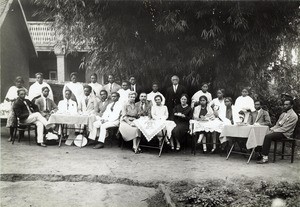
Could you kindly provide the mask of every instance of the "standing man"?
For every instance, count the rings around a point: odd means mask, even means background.
[[[104,144],[106,136],[106,132],[107,128],[120,126],[119,125],[122,107],[122,104],[118,101],[119,97],[119,95],[116,91],[111,94],[111,98],[113,102],[109,104],[108,105],[102,117],[97,117],[98,120],[93,123],[93,128],[89,136],[90,139],[95,140],[96,140],[97,132],[100,127],[100,131],[98,141],[99,143],[94,146],[94,149],[99,149],[104,147]]]
[[[171,79],[172,85],[172,86],[167,89],[166,94],[166,105],[168,108],[169,113],[170,117],[168,118],[172,118],[173,113],[173,109],[176,105],[180,104],[180,96],[184,93],[186,93],[186,89],[184,86],[180,85],[179,84],[179,78],[177,75],[173,75]]]
[[[43,138],[44,132],[44,127],[50,128],[50,125],[48,125],[48,121],[38,112],[38,107],[28,99],[25,99],[26,94],[26,90],[24,89],[19,89],[17,93],[18,93],[18,97],[15,103],[14,104],[13,109],[16,115],[19,119],[21,123],[34,123],[37,127],[37,142],[39,146],[46,147],[46,145]]]
[[[271,120],[268,111],[262,109],[261,105],[261,101],[260,100],[256,100],[254,103],[255,111],[250,113],[248,120],[248,124],[253,125],[260,125],[271,126]]]
[[[115,80],[114,81],[114,76],[112,75],[108,75],[108,81],[109,83],[104,86],[104,88],[108,93],[108,97],[110,100],[110,97],[113,92],[117,92],[120,88],[121,90],[121,86],[114,82]]]
[[[130,91],[133,91],[137,93],[137,96],[136,101],[138,101],[138,97],[142,90],[141,86],[136,84],[136,80],[134,76],[133,75],[129,77],[130,88],[129,86]]]
[[[155,100],[154,101],[155,96],[160,95],[162,97],[162,101],[161,104],[164,105],[165,105],[165,97],[158,91],[159,87],[158,88],[158,83],[153,83],[152,86],[152,91],[148,94],[147,95],[147,100],[150,101],[152,105],[156,105]]]
[[[103,88],[103,86],[97,82],[97,75],[96,73],[92,73],[90,77],[91,83],[87,84],[90,85],[92,88],[92,95],[93,93],[96,97],[100,98],[100,92]]]
[[[36,101],[34,100],[42,96],[42,94],[41,92],[43,87],[48,87],[49,89],[49,93],[48,98],[52,100],[54,100],[53,97],[53,93],[51,88],[50,85],[45,82],[43,82],[43,73],[39,73],[41,72],[35,74],[36,80],[36,82],[30,86],[28,94],[29,101],[30,100],[34,102]]]
[[[43,87],[42,90],[42,97],[36,99],[35,103],[38,107],[39,111],[43,117],[44,117],[48,120],[51,114],[52,114],[58,110],[57,106],[54,102],[53,100],[49,99],[48,94],[49,96],[49,91],[50,91],[48,87]]]
[[[298,120],[298,117],[294,110],[292,109],[293,105],[293,101],[291,98],[290,100],[286,100],[285,99],[283,109],[284,107],[284,111],[280,116],[275,126],[271,128],[269,134],[266,135],[264,141],[262,148],[262,159],[256,162],[259,164],[263,164],[268,163],[268,156],[270,149],[272,140],[279,140],[289,138],[293,135],[294,130]]]
[[[141,92],[139,98],[140,101],[136,103],[135,104],[138,109],[138,115],[139,117],[144,116],[148,116],[150,119],[151,115],[151,106],[150,102],[147,101],[147,94],[145,92]]]

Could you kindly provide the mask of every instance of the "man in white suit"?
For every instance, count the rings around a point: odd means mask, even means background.
[[[262,159],[256,162],[259,164],[263,164],[268,163],[268,156],[270,149],[272,140],[279,140],[289,138],[292,136],[298,120],[298,117],[294,110],[292,109],[293,105],[293,100],[289,99],[291,100],[286,100],[285,99],[283,109],[284,107],[284,112],[281,114],[275,126],[271,127],[270,130],[269,134],[266,135],[264,141],[262,148]]]
[[[115,80],[114,81],[114,76],[112,75],[108,75],[108,81],[109,83],[105,85],[104,84],[104,89],[108,92],[108,96],[110,100],[110,97],[113,92],[117,92],[120,88],[121,90],[121,86],[114,82]]]
[[[99,143],[94,146],[94,149],[99,149],[104,147],[104,144],[106,136],[106,132],[107,128],[120,126],[119,125],[119,121],[121,113],[122,108],[122,104],[118,101],[119,99],[119,94],[116,92],[112,92],[111,97],[113,102],[109,104],[108,105],[102,117],[97,117],[98,120],[93,123],[93,129],[90,134],[89,137],[90,139],[95,140],[96,138],[98,129],[100,128],[100,131],[98,141]]]

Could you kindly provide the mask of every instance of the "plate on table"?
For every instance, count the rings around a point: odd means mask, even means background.
[[[236,125],[241,126],[246,126],[247,124],[248,123],[240,122],[236,122]]]

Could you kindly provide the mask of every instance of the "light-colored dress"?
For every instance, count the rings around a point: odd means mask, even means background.
[[[168,117],[169,116],[167,107],[163,105],[159,106],[157,106],[156,104],[152,106],[151,109],[151,115],[154,120],[166,120]]]
[[[103,86],[100,84],[96,82],[97,83],[91,83],[87,84],[90,85],[92,87],[93,93],[96,97],[100,98],[100,91],[103,90]]]
[[[220,116],[219,115],[219,114],[223,114],[224,112],[225,110],[226,112],[226,108],[225,104],[224,99],[221,100],[217,98],[214,98],[209,104],[210,108],[211,106],[214,112],[216,117]]]
[[[49,89],[49,93],[48,98],[52,100],[54,100],[53,95],[52,89],[51,88],[49,84],[45,82],[44,82],[41,84],[39,84],[36,80],[36,82],[32,84],[29,88],[28,96],[29,100],[31,100],[37,97],[38,96],[42,96],[42,88],[44,87],[48,87]]]
[[[121,88],[122,89],[120,89],[117,91],[119,94],[120,95],[119,100],[120,103],[125,104],[128,102],[129,93],[131,92],[129,89],[125,90]]]
[[[237,113],[240,113],[238,112],[243,111],[245,114],[244,123],[247,123],[250,114],[251,113],[246,110],[251,110],[251,112],[255,111],[254,102],[254,100],[249,96],[244,96],[246,97],[241,96],[237,98],[235,102],[235,108]]]
[[[72,100],[77,102],[78,103],[80,99],[84,96],[84,93],[82,84],[78,82],[74,83],[73,82],[69,82],[64,85],[63,92],[63,97],[65,93],[65,92],[67,89],[72,91],[72,96],[71,98]]]
[[[15,86],[11,86],[8,91],[5,97],[5,99],[3,103],[1,109],[1,110],[5,110],[8,111],[7,120],[6,128],[7,127],[12,127],[14,123],[14,116],[15,116],[12,108],[14,103],[14,101],[7,101],[6,99],[13,100],[18,98],[17,90],[22,89]],[[22,88],[23,89],[25,89],[27,94],[27,89],[23,87]]]
[[[129,125],[134,121],[134,120],[138,118],[138,108],[133,104],[126,103],[123,107],[122,111],[122,115],[120,123],[119,130],[122,136],[125,141],[129,141],[136,138],[141,136],[141,132],[140,131],[137,127]]]

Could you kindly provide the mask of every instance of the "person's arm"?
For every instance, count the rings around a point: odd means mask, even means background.
[[[262,125],[271,126],[271,120],[268,112],[266,110],[263,115],[263,117],[264,121],[261,123]]]
[[[49,91],[48,98],[54,101],[54,98],[52,89],[50,85],[48,83],[47,86],[49,89]]]
[[[211,120],[215,118],[214,113],[214,112],[211,107],[208,106],[207,109],[207,115],[206,113],[205,118]]]
[[[273,132],[283,132],[281,133],[292,131],[294,128],[298,120],[298,117],[296,116],[291,116],[283,125],[277,128],[273,129]]]
[[[13,108],[14,111],[17,117],[22,120],[22,119],[26,119],[28,117],[28,113],[25,113],[24,114],[25,110],[23,107],[21,102],[19,101],[18,101],[14,103]]]
[[[155,108],[152,106],[151,109],[151,113],[152,119],[156,120],[158,117],[157,117]]]
[[[193,111],[193,119],[198,121],[199,119],[199,115],[200,111],[199,109],[198,111],[199,107],[195,107]]]
[[[250,112],[247,122],[249,125],[253,125],[254,121],[253,120],[253,114],[251,113]]]

